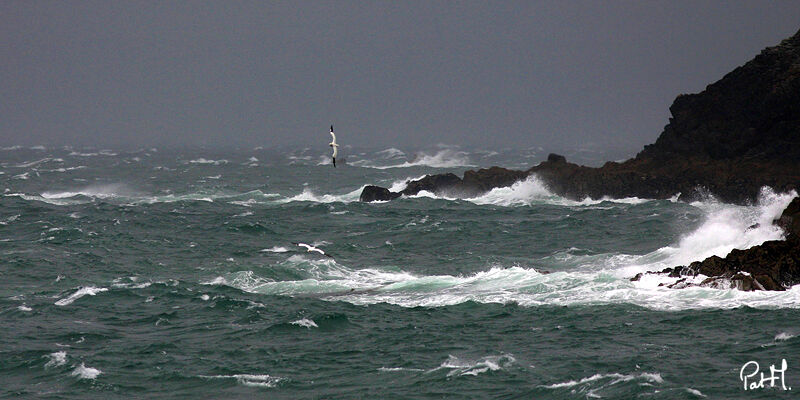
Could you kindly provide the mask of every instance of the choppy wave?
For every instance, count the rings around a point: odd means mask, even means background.
[[[565,206],[591,206],[606,202],[625,204],[642,204],[653,200],[634,197],[616,199],[618,198],[605,197],[598,199],[586,198],[580,201],[574,201],[552,193],[537,175],[531,175],[524,179],[506,187],[495,188],[477,197],[471,198],[459,198],[436,194],[426,191],[422,191],[410,198],[430,198],[450,200],[465,200],[480,205],[515,206],[529,206],[535,204],[549,204]],[[405,181],[394,183],[391,190],[396,191],[405,189]]]
[[[310,319],[304,318],[299,320],[291,322],[291,324],[296,325],[307,328],[318,328],[318,325],[312,320]]]
[[[276,193],[265,193],[259,190],[255,190],[244,193],[214,192],[198,192],[182,194],[171,194],[153,195],[139,193],[122,184],[107,184],[105,185],[94,185],[77,189],[58,191],[46,191],[39,194],[15,193],[7,193],[3,196],[12,197],[18,197],[28,201],[39,201],[54,205],[71,205],[91,202],[96,199],[109,200],[115,200],[130,205],[179,202],[184,201],[199,201],[212,202],[218,200],[230,200],[229,203],[242,206],[251,206],[255,204],[266,204],[281,202],[281,195]],[[329,201],[353,201],[351,200],[334,200],[346,198],[341,196],[331,196]],[[328,201],[330,195],[324,195],[321,201]],[[314,201],[315,196],[311,196],[305,201]],[[291,199],[283,199],[282,202],[294,201]],[[358,200],[358,194],[354,198]]]
[[[783,232],[771,223],[796,194],[777,194],[765,189],[757,206],[736,206],[710,201],[694,204],[706,212],[706,219],[696,230],[683,237],[675,244],[644,255],[610,254],[602,256],[579,256],[571,270],[546,273],[530,267],[494,265],[487,270],[464,276],[439,275],[431,276],[413,274],[401,270],[387,271],[380,267],[352,269],[331,259],[319,260],[293,254],[282,266],[304,276],[302,280],[278,281],[262,277],[252,271],[242,271],[218,278],[208,283],[226,285],[257,293],[285,295],[311,295],[358,304],[389,303],[407,307],[452,305],[470,301],[485,303],[517,303],[524,306],[627,303],[653,309],[670,310],[702,308],[732,308],[746,305],[753,307],[800,307],[800,286],[781,292],[760,291],[745,292],[734,289],[719,289],[703,287],[693,287],[677,290],[658,285],[673,282],[677,279],[658,275],[644,275],[640,281],[631,282],[630,278],[640,272],[652,271],[687,263],[713,255],[724,256],[733,248],[746,248],[771,240],[782,239]]]
[[[340,202],[347,203],[359,200],[358,199],[365,186],[362,186],[357,189],[342,195],[325,194],[319,195],[314,193],[313,189],[305,188],[302,193],[278,201],[283,203],[294,202],[306,202],[327,203]]]
[[[86,364],[82,363],[75,368],[71,374],[72,376],[76,376],[80,379],[88,379],[93,380],[97,378],[103,372],[100,370],[95,368],[84,366]]]
[[[75,191],[63,191],[59,192],[55,191],[46,191],[40,194],[42,198],[50,200],[71,198],[79,196],[83,196],[103,199],[107,198],[123,196],[131,191],[121,184],[109,184],[107,185],[97,185],[91,186]]]
[[[82,287],[72,294],[55,302],[54,304],[60,306],[65,306],[71,304],[75,301],[87,295],[94,296],[99,293],[104,292],[109,290],[106,288],[99,288],[92,286],[88,286],[86,287]]]
[[[351,163],[351,165],[379,169],[403,168],[423,166],[437,168],[476,167],[470,162],[468,153],[452,149],[445,149],[437,151],[434,155],[424,152],[417,153],[413,160],[404,162],[397,164],[382,165],[381,160],[360,160]]]
[[[263,374],[258,375],[254,374],[235,374],[233,375],[212,375],[214,376],[200,375],[199,377],[207,379],[233,379],[238,383],[245,386],[268,388],[272,388],[278,385],[285,378],[273,377],[269,375]]]
[[[215,160],[202,158],[198,158],[196,159],[190,160],[185,163],[192,164],[201,164],[220,165],[227,164],[229,161],[225,159]]]
[[[429,372],[444,369],[450,370],[447,374],[448,377],[457,376],[473,376],[484,373],[488,371],[496,371],[508,368],[517,361],[511,354],[504,354],[500,355],[483,357],[477,360],[465,360],[455,356],[451,355],[437,368]]]
[[[52,353],[47,356],[48,361],[45,365],[46,368],[62,366],[62,365],[66,364],[67,354],[65,351],[61,351]]]

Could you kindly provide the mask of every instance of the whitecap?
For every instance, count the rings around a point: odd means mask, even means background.
[[[280,246],[274,246],[268,249],[263,249],[259,251],[261,252],[265,252],[282,253],[287,252],[290,250],[288,248]]]
[[[87,367],[82,362],[81,365],[76,367],[70,375],[75,376],[81,379],[90,379],[94,380],[103,372],[100,370],[95,368]]]
[[[259,375],[247,374],[236,374],[232,375],[212,375],[214,376],[199,375],[199,377],[207,379],[234,379],[241,385],[253,387],[272,388],[284,380],[284,378],[278,377],[274,377],[264,374]]]
[[[688,388],[685,388],[686,391],[691,394],[700,397],[707,397],[707,396],[703,394],[703,393],[696,389],[690,388],[686,387]]]
[[[663,379],[659,373],[649,373],[645,372],[640,374],[622,374],[618,373],[602,374],[596,374],[589,377],[583,378],[577,381],[573,380],[544,386],[546,388],[552,389],[563,388],[567,388],[585,384],[601,380],[610,380],[611,382],[603,386],[610,386],[617,383],[635,380],[644,380],[651,383],[663,383]]]
[[[54,160],[51,158],[44,158],[39,160],[22,163],[20,164],[14,165],[14,167],[23,168],[29,167],[37,165],[41,163],[45,163]]]
[[[55,367],[60,366],[65,364],[66,362],[67,353],[64,351],[55,352],[47,355],[48,361],[45,365],[46,368]]]
[[[790,339],[796,337],[794,336],[796,335],[785,332],[782,332],[775,336],[774,341],[786,341]]]
[[[28,312],[32,311],[32,308],[24,304],[23,304],[19,306],[18,305],[17,309],[24,312]]]
[[[308,328],[318,328],[318,326],[313,320],[305,318],[299,320],[291,322],[291,324],[300,326]]]
[[[124,184],[103,184],[101,185],[93,185],[73,191],[46,191],[40,194],[41,197],[48,200],[61,199],[66,199],[81,196],[104,199],[122,196],[132,193]]]
[[[378,165],[370,161],[362,160],[350,164],[363,167],[379,169],[404,168],[422,166],[437,168],[476,167],[471,164],[467,153],[462,151],[447,148],[438,151],[434,154],[430,154],[423,152],[417,153],[412,161],[406,161],[400,164],[388,165]]]
[[[197,158],[199,159],[188,160],[190,161],[184,163],[195,164],[210,164],[217,165],[226,164],[229,162],[226,159],[214,160],[202,158]]]
[[[451,355],[438,367],[428,372],[433,372],[442,369],[450,369],[447,375],[448,377],[457,376],[474,376],[489,371],[496,371],[507,368],[517,361],[511,354],[501,354],[503,355],[486,356],[476,360],[463,360],[457,357]]]
[[[423,372],[426,370],[422,369],[413,368],[395,367],[381,367],[376,370],[383,372],[393,372],[406,371],[419,372]]]
[[[673,284],[678,278],[645,273],[639,281],[631,282],[630,278],[640,272],[657,271],[714,255],[724,256],[731,248],[743,248],[782,237],[782,230],[770,224],[795,195],[779,195],[766,191],[760,203],[754,206],[738,206],[707,202],[694,205],[706,214],[705,222],[673,244],[644,255],[616,254],[585,255],[569,253],[569,260],[561,260],[575,266],[571,269],[545,274],[533,266],[492,265],[485,270],[462,276],[440,275],[422,276],[387,267],[350,268],[332,259],[317,259],[295,254],[277,267],[290,269],[302,277],[292,281],[278,281],[262,278],[252,271],[242,271],[217,278],[214,284],[222,284],[257,293],[287,295],[316,294],[327,300],[344,301],[359,305],[381,303],[395,304],[405,307],[442,307],[472,301],[483,303],[515,303],[523,306],[564,305],[633,304],[655,310],[676,310],[714,308],[726,309],[744,306],[759,308],[800,308],[800,285],[781,292],[764,291],[746,292],[735,289],[722,289],[706,287],[690,287],[678,291],[659,284]],[[706,277],[699,276],[690,280],[698,284]],[[738,232],[732,235],[725,234],[726,229]],[[760,221],[760,226],[751,228],[752,224]]]
[[[306,202],[329,203],[337,202],[350,203],[358,200],[363,189],[366,185],[343,195],[333,195],[329,194],[319,195],[315,194],[311,189],[306,188],[300,194],[281,200],[282,203],[295,202]]]
[[[99,288],[91,286],[86,287],[82,287],[68,297],[58,300],[53,304],[60,306],[64,306],[68,305],[72,303],[76,300],[87,295],[93,296],[99,293],[104,292],[109,290],[106,288]]]

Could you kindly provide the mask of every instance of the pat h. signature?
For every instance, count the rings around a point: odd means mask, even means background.
[[[782,359],[780,368],[776,368],[774,364],[769,366],[769,374],[765,375],[765,371],[761,373],[759,363],[755,361],[749,361],[742,366],[739,376],[743,384],[744,390],[749,390],[762,389],[767,387],[772,388],[779,387],[785,390],[791,390],[791,387],[786,387],[785,374],[788,367],[785,359]]]

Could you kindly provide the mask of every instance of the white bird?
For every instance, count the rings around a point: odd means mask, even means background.
[[[324,252],[324,251],[318,248],[308,244],[302,243],[294,243],[297,245],[301,247],[307,248],[307,252],[317,252],[328,257],[332,257]]]
[[[336,167],[336,157],[338,153],[338,145],[336,142],[336,137],[334,132],[333,125],[331,125],[330,132],[332,139],[331,143],[329,143],[329,146],[331,146],[333,151],[332,154],[332,162],[334,167]]]

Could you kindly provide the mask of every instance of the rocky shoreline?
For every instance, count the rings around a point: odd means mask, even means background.
[[[669,109],[672,116],[655,143],[648,145],[635,157],[622,163],[608,162],[598,169],[568,162],[562,155],[550,154],[546,160],[527,170],[514,170],[497,167],[466,171],[463,178],[451,173],[431,175],[407,183],[407,187],[398,193],[376,186],[365,186],[359,201],[386,201],[427,191],[440,195],[465,198],[474,197],[495,188],[509,186],[532,175],[536,176],[554,193],[569,199],[634,197],[664,199],[679,195],[679,200],[690,201],[707,194],[712,194],[721,201],[739,204],[753,204],[762,188],[767,185],[779,193],[800,189],[800,31],[778,45],[765,49],[753,59],[732,71],[700,93],[679,95]],[[800,282],[800,240],[798,236],[798,201],[796,198],[781,218],[788,240],[767,242],[747,250],[734,250],[724,258],[715,257],[659,272],[677,277],[704,275],[709,277],[702,285],[719,287],[729,284],[743,290],[781,290]],[[681,280],[672,287],[686,287],[679,284]]]
[[[659,274],[680,279],[667,286],[673,288],[683,288],[695,286],[701,286],[725,289],[734,288],[746,291],[763,290],[783,291],[800,282],[800,198],[795,198],[783,212],[780,218],[775,221],[786,233],[786,240],[768,241],[745,250],[734,249],[724,258],[713,256],[701,261],[697,261],[685,266],[678,266],[647,274]],[[689,279],[700,275],[707,277],[698,283]],[[637,281],[644,275],[640,273],[630,280]]]

